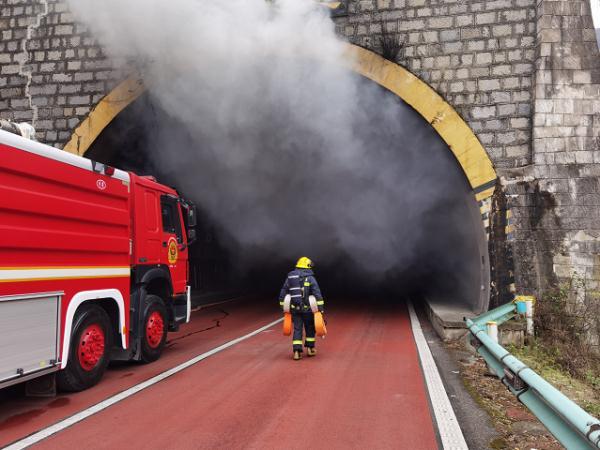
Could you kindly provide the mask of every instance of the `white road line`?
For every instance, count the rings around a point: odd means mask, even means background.
[[[213,355],[256,335],[281,322],[284,318],[280,318],[252,332],[221,345],[209,351],[199,355],[179,365],[157,375],[120,393],[108,398],[57,423],[35,433],[4,448],[4,450],[18,450],[26,448],[91,416],[135,394],[179,372]]]
[[[428,391],[443,448],[445,450],[468,450],[468,448],[444,387],[438,370],[429,347],[422,331],[419,320],[415,312],[412,302],[408,301],[408,307],[412,330],[423,370]]]

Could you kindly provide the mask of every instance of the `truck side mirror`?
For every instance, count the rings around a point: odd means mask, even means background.
[[[190,204],[188,208],[188,227],[191,228],[195,227],[197,224],[196,216],[197,216],[196,206],[192,204]]]
[[[191,227],[188,231],[188,245],[191,245],[196,239],[196,230],[192,228]]]

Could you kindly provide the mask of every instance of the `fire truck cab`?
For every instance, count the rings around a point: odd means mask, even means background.
[[[180,324],[189,321],[191,308],[189,283],[188,248],[195,238],[196,211],[194,205],[184,199],[173,189],[159,183],[154,179],[119,170],[4,131],[0,130],[0,328],[0,388],[55,372],[58,388],[69,391],[79,391],[96,384],[101,378],[110,360],[134,360],[148,362],[158,359],[165,345],[167,332],[177,330]]]

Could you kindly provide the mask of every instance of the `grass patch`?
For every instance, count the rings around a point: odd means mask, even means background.
[[[535,344],[520,348],[512,346],[507,348],[513,355],[522,361],[590,414],[597,417],[600,416],[600,377],[590,371],[580,378],[573,375],[566,369],[561,364],[562,355],[559,354],[559,350],[550,350],[542,345]]]

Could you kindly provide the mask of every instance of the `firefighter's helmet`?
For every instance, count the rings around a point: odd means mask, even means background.
[[[307,269],[311,269],[313,268],[313,264],[312,260],[307,257],[300,257],[296,265],[297,268]]]

